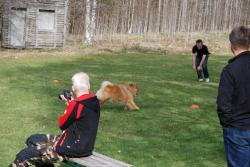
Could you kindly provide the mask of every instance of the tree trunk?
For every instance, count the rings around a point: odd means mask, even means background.
[[[147,0],[146,13],[145,14],[144,27],[144,33],[148,32],[148,28],[149,16],[149,10],[150,0]]]
[[[93,43],[95,33],[96,25],[96,11],[97,1],[96,0],[92,0],[93,5],[92,3],[91,19],[91,34],[90,32],[91,43]]]
[[[157,25],[156,29],[157,27],[156,33],[159,33],[160,32],[161,22],[161,12],[162,4],[162,0],[159,0],[158,3],[158,7],[157,20]]]
[[[90,14],[91,7],[90,0],[85,0],[86,4],[86,8],[85,19],[85,32],[84,43],[87,44],[91,44],[92,40],[91,42],[91,21],[90,16],[91,12]]]
[[[135,0],[132,0],[132,10],[131,14],[130,25],[129,32],[127,33],[132,34],[133,28],[134,17],[135,9]]]
[[[93,44],[94,37],[96,25],[96,8],[97,4],[96,0],[86,0],[85,3],[86,1],[86,5],[85,22],[85,32],[84,43],[89,45]],[[91,3],[92,1],[92,5]]]

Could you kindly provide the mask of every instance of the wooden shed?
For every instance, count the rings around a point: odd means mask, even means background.
[[[63,47],[65,43],[67,27],[66,25],[67,21],[68,5],[68,0],[5,0],[4,6],[4,10],[2,22],[2,46],[9,48],[48,48]]]

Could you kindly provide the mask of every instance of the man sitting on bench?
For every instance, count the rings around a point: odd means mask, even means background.
[[[34,165],[38,167],[54,167],[53,163],[57,162],[61,162],[69,158],[74,157],[82,157],[91,155],[93,150],[97,132],[99,121],[100,113],[100,109],[99,102],[95,95],[90,94],[89,91],[90,88],[89,77],[87,74],[81,72],[76,74],[72,78],[72,93],[76,99],[72,98],[68,98],[64,95],[60,95],[60,98],[65,101],[67,105],[66,110],[62,116],[60,116],[58,121],[59,127],[63,132],[61,135],[57,136],[40,134],[36,134],[29,137],[26,142],[27,147],[18,153],[14,162],[9,167],[25,167],[29,166]]]

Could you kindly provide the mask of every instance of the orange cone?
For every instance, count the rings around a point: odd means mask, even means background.
[[[53,80],[53,83],[57,84],[58,82],[59,84],[59,80]]]
[[[191,107],[193,109],[198,109],[199,107],[200,106],[196,104],[192,104]]]

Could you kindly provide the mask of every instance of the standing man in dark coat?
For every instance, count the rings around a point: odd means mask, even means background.
[[[246,27],[242,26],[234,29],[230,34],[229,38],[231,45],[231,49],[235,57],[230,60],[228,65],[224,67],[221,76],[218,93],[217,102],[217,110],[220,121],[221,126],[223,127],[224,143],[228,166],[229,167],[250,167],[250,53],[249,49],[250,43],[250,29]]]
[[[203,41],[200,39],[196,41],[196,45],[192,47],[192,58],[193,68],[197,73],[198,77],[198,81],[203,81],[203,78],[202,73],[204,74],[205,80],[206,82],[210,82],[208,69],[207,67],[209,54],[210,54],[206,45],[203,45]]]

